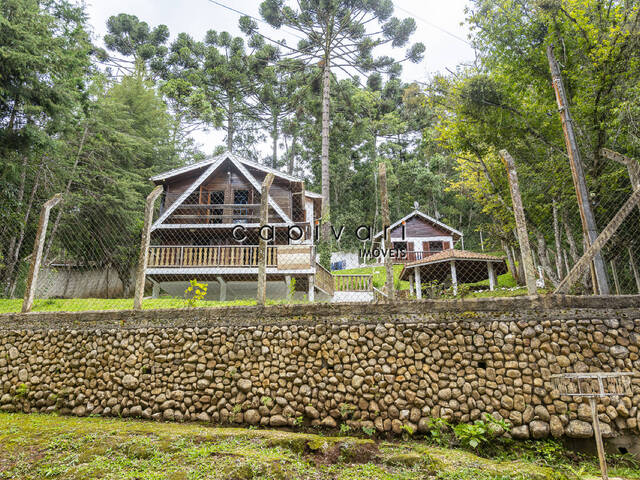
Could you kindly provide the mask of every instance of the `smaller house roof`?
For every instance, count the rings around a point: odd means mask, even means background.
[[[442,282],[446,280],[450,273],[449,261],[455,260],[458,280],[458,283],[471,283],[483,280],[488,278],[488,263],[493,264],[494,271],[497,276],[507,272],[506,263],[502,257],[495,256],[482,253],[462,250],[449,249],[426,257],[426,258],[405,264],[399,278],[402,280],[408,280],[410,276],[416,268],[420,269],[423,281],[437,280]]]
[[[425,265],[446,260],[474,260],[496,262],[504,262],[504,258],[477,252],[453,249],[447,249],[419,260],[405,264],[408,266]]]
[[[390,231],[400,225],[401,223],[406,221],[415,216],[417,216],[428,222],[438,226],[450,232],[455,236],[463,237],[463,233],[416,209],[390,226],[389,229]],[[384,231],[380,231],[375,234],[373,238],[374,240],[382,236],[383,232]]]

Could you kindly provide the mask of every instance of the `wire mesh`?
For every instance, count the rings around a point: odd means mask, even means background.
[[[470,296],[525,295],[519,243],[496,238],[489,229],[463,232],[416,209],[402,218],[392,218],[388,231],[391,248],[383,239],[387,231],[366,223],[331,226],[330,243],[322,239],[322,196],[307,190],[304,181],[233,155],[224,155],[153,178],[164,190],[155,204],[145,274],[143,309],[257,304],[260,279],[260,239],[264,242],[266,303],[353,302],[388,302],[396,299],[455,298]],[[83,191],[72,185],[61,203],[52,209],[46,234],[33,311],[60,310],[97,310],[132,308],[140,250],[145,191],[136,196]],[[521,181],[539,292],[552,291],[569,272],[585,251],[579,212],[569,177],[564,193],[541,210],[535,196],[529,196],[526,170]],[[46,199],[34,202],[27,222],[6,222],[0,237],[0,312],[20,312],[33,250],[39,207]],[[611,294],[637,294],[640,290],[639,264],[640,254],[640,209],[635,207],[602,251]],[[599,229],[603,229],[633,192],[625,165],[603,160],[599,177],[589,176],[590,200]],[[571,288],[571,293],[594,294],[593,278],[588,269]],[[268,172],[276,173],[268,195],[266,218],[262,218],[262,184]],[[357,246],[340,247],[340,235],[357,239]],[[531,212],[538,210],[545,218],[534,218]],[[393,272],[388,280],[387,263]]]

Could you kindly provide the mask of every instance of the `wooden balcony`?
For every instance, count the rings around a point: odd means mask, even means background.
[[[151,246],[149,250],[148,268],[188,268],[217,267],[228,269],[246,267],[258,269],[258,245],[236,246],[225,245],[217,246],[166,246]],[[278,246],[267,246],[266,263],[267,268],[283,270],[307,270],[311,268],[312,263],[313,245],[280,245]]]

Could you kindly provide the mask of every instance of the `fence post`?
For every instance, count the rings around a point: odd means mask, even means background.
[[[22,313],[27,313],[31,311],[35,296],[37,285],[37,280],[43,253],[50,211],[50,210],[62,200],[62,194],[58,193],[44,203],[41,209],[39,223],[34,245],[31,262],[30,270],[27,279],[26,288],[22,308]]]
[[[535,295],[537,291],[534,267],[532,255],[521,196],[515,162],[507,150],[501,150],[500,154],[505,164],[507,170],[512,200],[518,238],[520,246],[525,278],[527,289],[529,295]]]
[[[387,187],[386,168],[386,163],[382,162],[379,165],[379,175],[381,203],[383,230],[383,238],[385,253],[386,287],[387,285],[387,299],[392,302],[395,298],[393,264],[391,257],[390,251],[392,247],[391,237],[391,233],[389,228],[390,224],[390,218]]]
[[[551,72],[552,80],[564,132],[568,155],[582,223],[583,231],[587,240],[587,247],[596,240],[598,234],[594,216],[589,199],[589,194],[573,126],[573,121],[568,106],[568,102],[559,67],[553,53],[553,44],[546,49]],[[604,261],[601,255],[598,251],[593,260],[595,274],[597,281],[598,291],[602,296],[610,293]]]
[[[557,287],[554,293],[565,293],[574,282],[578,280],[582,272],[614,234],[629,214],[640,202],[640,189],[634,190],[634,192],[587,250]]]
[[[155,187],[147,197],[145,205],[144,220],[141,238],[141,244],[135,285],[134,298],[134,309],[138,310],[142,309],[146,272],[148,261],[152,220],[153,220],[153,209],[155,201],[164,189],[160,185]]]
[[[265,178],[262,185],[261,194],[260,221],[258,259],[258,274],[257,297],[257,301],[258,305],[264,306],[266,302],[266,275],[267,243],[262,237],[261,230],[268,222],[268,217],[269,201],[268,203],[269,190],[274,178],[274,174],[268,173]]]

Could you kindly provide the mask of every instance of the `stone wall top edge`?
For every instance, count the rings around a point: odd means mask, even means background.
[[[190,326],[199,327],[213,325],[249,326],[268,324],[299,324],[322,323],[324,319],[340,319],[342,323],[370,323],[374,321],[396,321],[404,323],[453,321],[460,320],[499,320],[503,316],[507,320],[548,319],[547,314],[553,312],[553,319],[570,318],[604,318],[610,316],[612,310],[618,310],[621,315],[630,316],[637,311],[640,318],[640,295],[629,296],[587,297],[547,295],[543,296],[411,301],[398,302],[391,304],[369,304],[355,303],[333,304],[325,303],[302,305],[246,306],[219,308],[163,309],[138,311],[130,310],[78,312],[38,312],[27,314],[0,314],[0,330],[12,329],[65,327],[72,328],[98,328],[103,327],[138,328],[162,326]],[[402,319],[389,318],[395,315],[407,315]],[[459,318],[451,317],[460,314]]]

